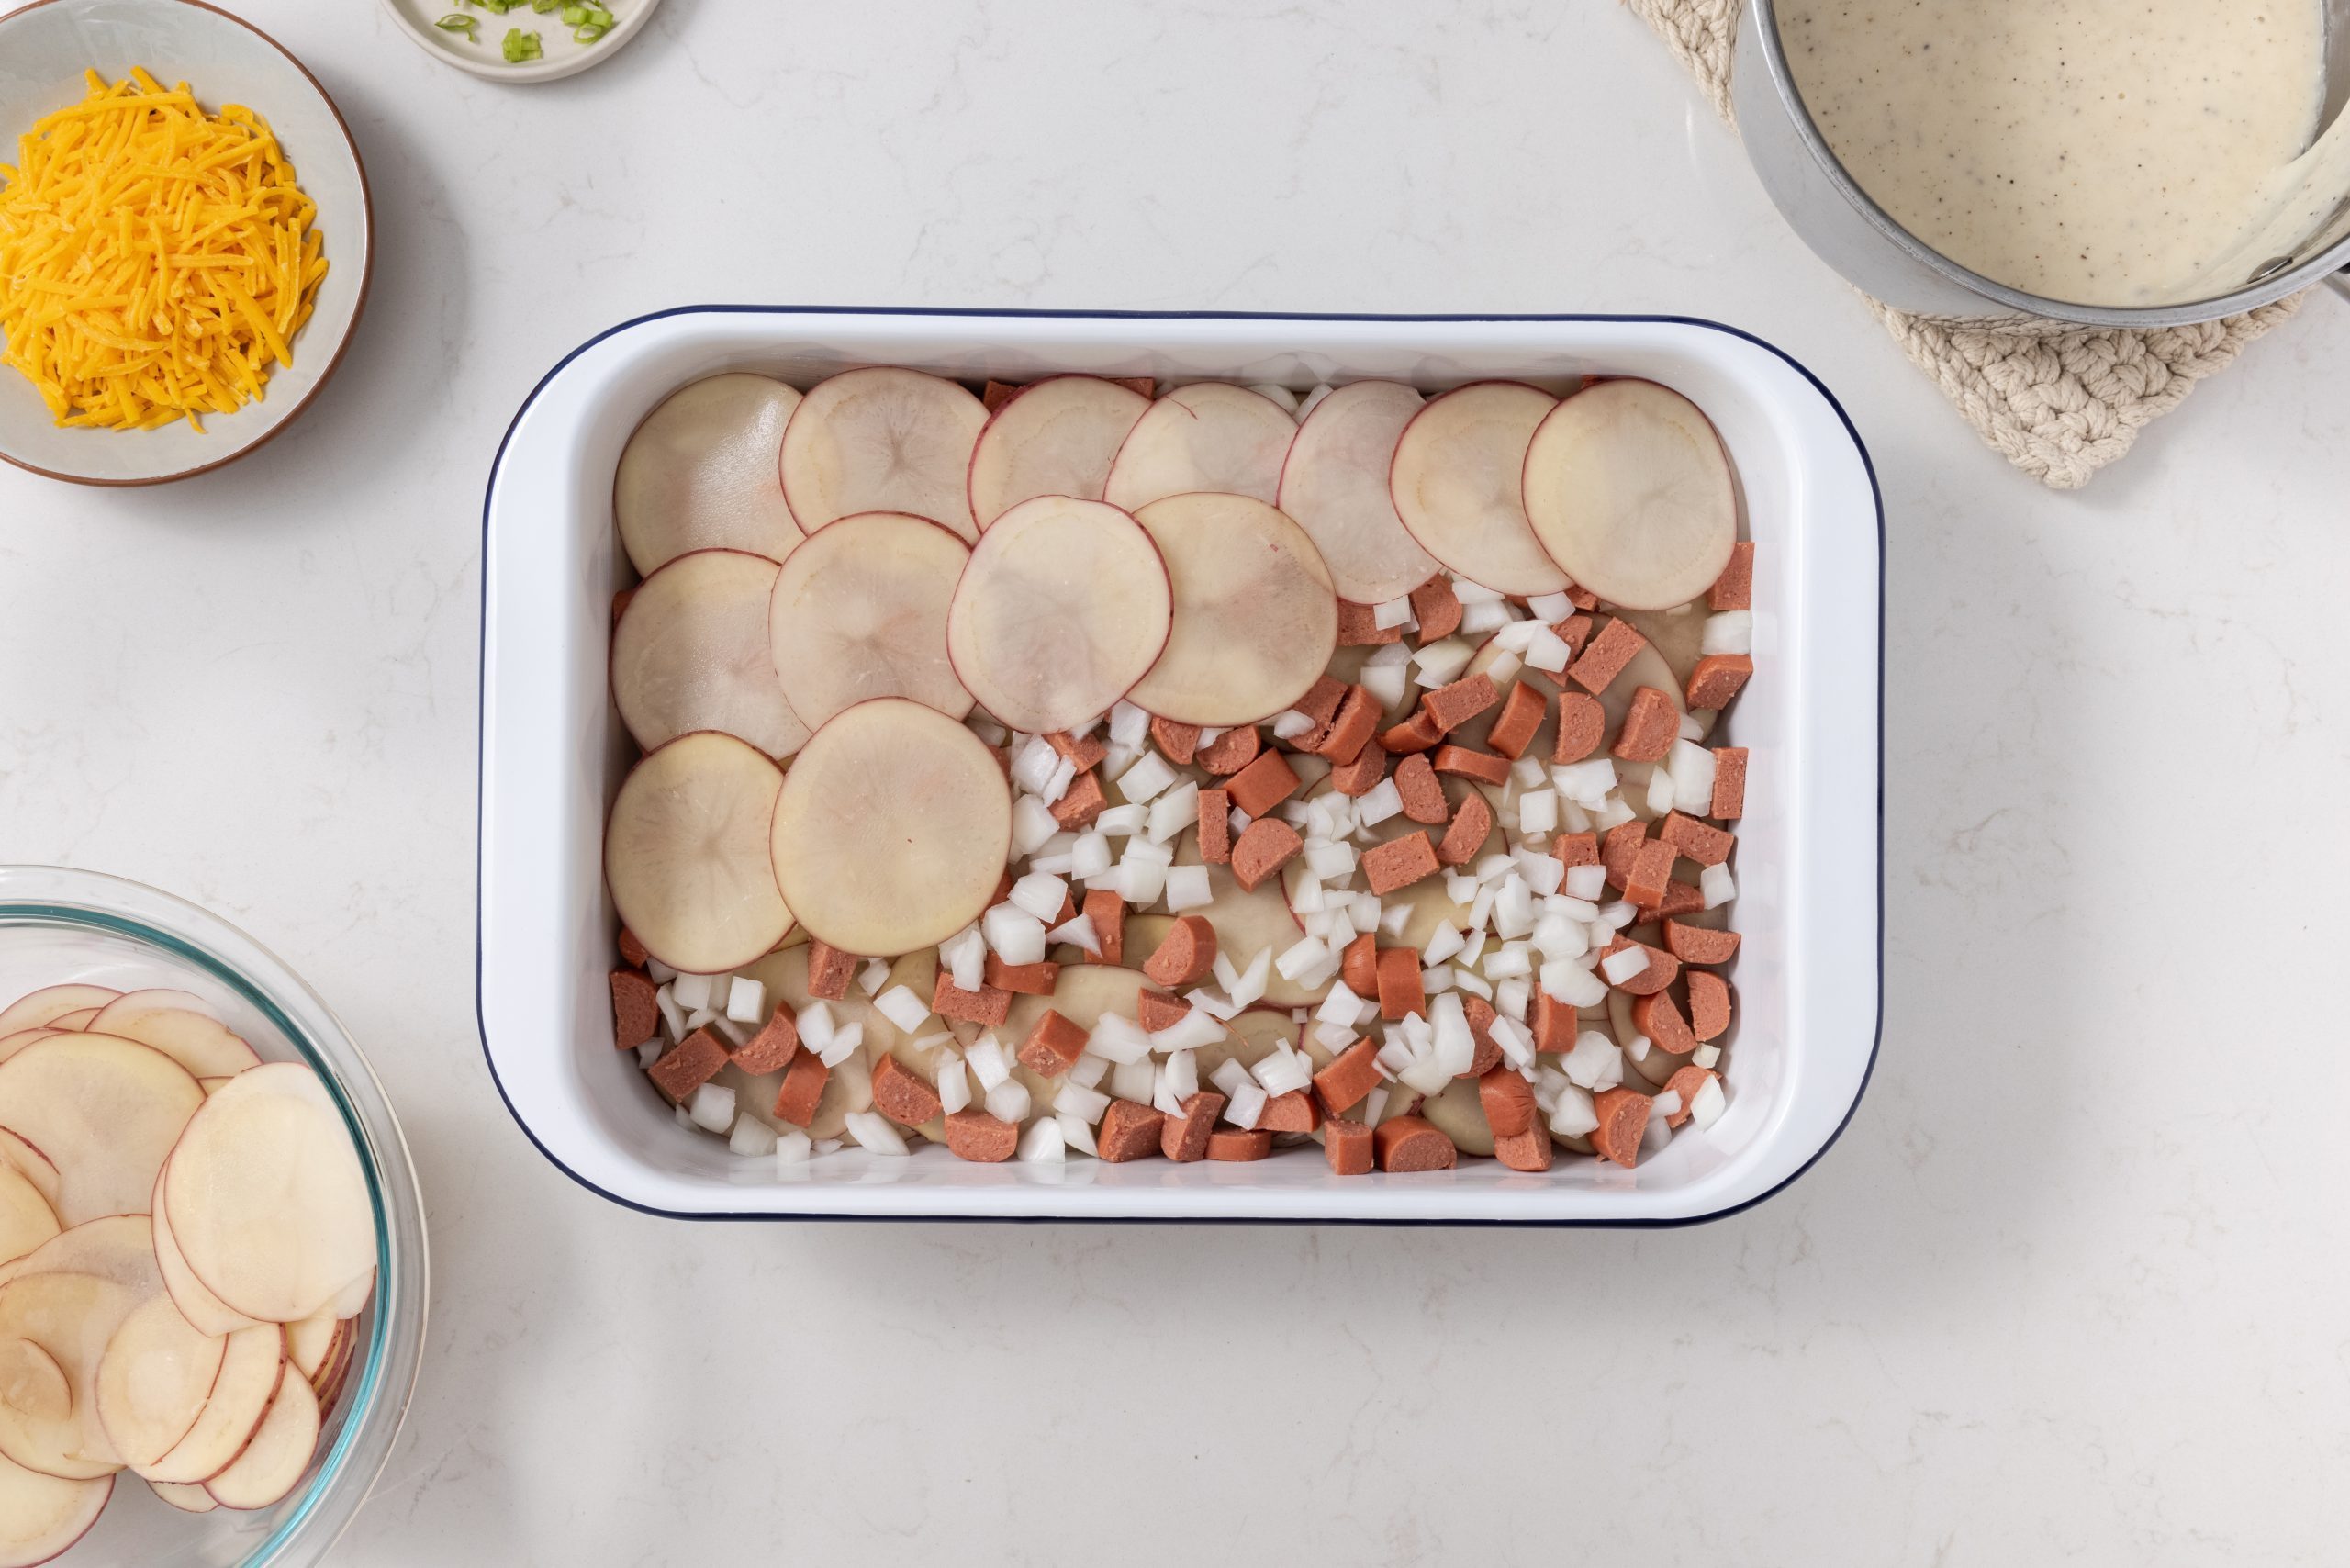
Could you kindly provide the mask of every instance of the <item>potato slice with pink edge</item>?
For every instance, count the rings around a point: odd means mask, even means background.
[[[156,1294],[133,1310],[115,1331],[98,1362],[95,1388],[97,1417],[117,1456],[133,1468],[158,1462],[191,1433],[211,1394],[228,1347],[227,1337],[205,1334],[186,1320],[167,1293]]]
[[[778,568],[774,561],[739,550],[704,550],[675,557],[638,586],[612,632],[610,684],[622,722],[641,747],[654,749],[683,734],[712,730],[731,734],[778,759],[795,754],[810,734],[785,697],[768,649],[768,613]]]
[[[0,1457],[0,1568],[33,1568],[62,1554],[78,1542],[100,1516],[111,1495],[115,1480],[111,1474],[89,1480],[66,1480],[41,1474]]]
[[[111,1036],[78,1033],[55,1036],[29,1046],[0,1065],[0,1111],[12,1129],[42,1151],[60,1171],[57,1220],[67,1228],[103,1216],[143,1212],[161,1162],[205,1096],[193,1077],[161,1051]]]
[[[947,624],[947,648],[963,682],[994,717],[1018,731],[1034,734],[1068,730],[1101,716],[1149,670],[1164,649],[1171,624],[1172,598],[1168,567],[1151,535],[1126,511],[1100,501],[1049,495],[1023,502],[998,517],[980,538],[955,590]]]
[[[243,1072],[201,1104],[171,1155],[158,1205],[191,1272],[232,1310],[265,1322],[295,1322],[317,1313],[350,1281],[374,1265],[376,1247],[372,1204],[359,1155],[340,1110],[318,1074],[305,1064],[274,1061]]]
[[[1698,598],[1720,576],[1736,543],[1736,498],[1728,460],[1710,421],[1687,398],[1658,384],[1638,378],[1596,382],[1561,402],[1536,430],[1525,455],[1523,477],[1526,513],[1545,551],[1580,585],[1605,600],[1633,610],[1662,610]]]
[[[1096,501],[1103,498],[1111,468],[1125,440],[1151,404],[1151,399],[1131,387],[1091,375],[1059,375],[1024,386],[993,413],[981,431],[972,454],[968,483],[973,517],[982,532],[1000,516],[1026,500],[1048,495]]]
[[[1135,514],[1166,561],[1175,605],[1167,646],[1127,698],[1158,718],[1206,726],[1229,726],[1265,720],[1290,707],[1309,690],[1330,661],[1337,636],[1337,602],[1329,574],[1313,541],[1298,524],[1267,502],[1233,494],[1196,493],[1156,500]]]
[[[39,989],[22,997],[0,1012],[0,1039],[25,1030],[45,1026],[73,1027],[55,1023],[58,1019],[104,1006],[121,993],[113,988],[84,984],[62,984]]]
[[[101,1358],[118,1329],[143,1304],[164,1297],[145,1214],[107,1216],[68,1230],[0,1274],[0,1453],[30,1469],[69,1479],[90,1479],[120,1468],[123,1462],[98,1415],[95,1386]]]
[[[774,811],[772,842],[774,873],[802,923],[815,937],[852,953],[891,957],[941,942],[983,913],[1006,867],[1011,837],[1011,790],[997,756],[967,727],[916,701],[885,697],[851,707],[819,730],[786,776]]]
[[[840,519],[870,511],[901,511],[936,521],[967,542],[978,537],[968,492],[968,469],[978,437],[989,416],[981,400],[953,381],[905,368],[882,366],[847,370],[818,384],[801,399],[784,432],[780,454],[781,485],[793,515],[811,537]]]
[[[774,761],[744,741],[717,732],[699,732],[672,741],[643,756],[622,782],[610,810],[604,846],[607,884],[621,922],[664,963],[691,973],[725,973],[772,949],[792,929],[793,913],[776,884],[767,835],[783,777]]]
[[[245,1450],[268,1410],[285,1366],[282,1328],[274,1323],[234,1331],[227,1337],[221,1363],[208,1396],[191,1431],[158,1462],[132,1468],[150,1483],[194,1486],[218,1473]]]
[[[1277,505],[1315,540],[1340,599],[1374,606],[1403,597],[1438,574],[1441,565],[1415,540],[1396,511],[1390,480],[1393,461],[1402,432],[1426,403],[1417,390],[1396,382],[1363,381],[1339,387],[1319,402],[1299,428],[1283,466]]]
[[[1248,496],[1270,505],[1278,492],[1282,465],[1298,428],[1292,416],[1263,394],[1231,384],[1205,382],[1177,388],[1159,398],[1131,429],[1112,466],[1102,498],[1130,511],[1170,496],[1193,492],[1220,492]]]
[[[287,1495],[300,1481],[315,1454],[321,1428],[320,1407],[308,1381],[289,1363],[281,1367],[277,1386],[262,1420],[241,1452],[224,1469],[203,1483],[207,1491],[225,1508],[251,1510],[270,1506]]]
[[[338,1336],[342,1332],[346,1320],[334,1315],[330,1306],[305,1319],[284,1325],[287,1359],[314,1384],[336,1347]]]
[[[256,1319],[230,1309],[195,1277],[179,1251],[162,1203],[160,1172],[150,1215],[159,1271],[168,1293],[188,1321],[207,1334],[224,1335],[261,1325]]]
[[[31,1179],[13,1164],[0,1164],[0,1263],[10,1262],[32,1252],[62,1232],[53,1209]]]
[[[649,576],[669,561],[689,552],[713,548],[744,550],[780,562],[799,543],[801,532],[784,499],[778,467],[783,432],[801,397],[794,388],[764,375],[730,372],[680,387],[650,413],[631,436],[619,461],[613,489],[614,514],[621,540],[638,573]]]
[[[147,1486],[158,1499],[181,1511],[193,1514],[202,1514],[215,1511],[220,1505],[199,1484],[186,1484],[164,1482],[146,1481]]]
[[[1559,402],[1549,393],[1520,382],[1472,383],[1432,399],[1414,417],[1398,440],[1390,474],[1393,501],[1403,523],[1427,552],[1463,578],[1503,594],[1531,595],[1561,591],[1569,586],[1568,575],[1544,550],[1528,519],[1521,478],[1533,433]]]
[[[880,697],[904,697],[925,704],[956,720],[968,714],[973,697],[957,677],[947,650],[947,610],[971,553],[960,537],[922,516],[878,510],[838,520],[810,539],[782,569],[774,585],[767,626],[770,659],[790,707],[811,731],[855,703]]]
[[[40,1150],[10,1128],[0,1126],[0,1164],[12,1168],[25,1175],[54,1211],[60,1195],[61,1178],[53,1162]]]
[[[85,1032],[133,1040],[162,1052],[196,1078],[231,1077],[257,1064],[261,1059],[249,1044],[212,1015],[203,1000],[186,991],[152,989],[128,992],[102,1007]]]

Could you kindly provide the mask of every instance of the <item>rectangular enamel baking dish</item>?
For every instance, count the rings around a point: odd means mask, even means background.
[[[1881,953],[1881,511],[1868,459],[1843,411],[1807,370],[1760,340],[1710,322],[1662,318],[1400,318],[841,310],[711,307],[672,311],[616,326],[561,361],[524,402],[495,459],[485,509],[477,1002],[490,1071],[520,1126],[559,1169],[612,1201],[672,1217],[890,1217],[1660,1225],[1718,1217],[1764,1198],[1797,1176],[1832,1143],[1863,1090],[1878,1042]],[[1451,1172],[1337,1179],[1311,1148],[1256,1164],[966,1164],[935,1146],[896,1159],[848,1148],[786,1173],[678,1125],[630,1055],[611,1049],[608,981],[616,924],[599,874],[602,822],[631,751],[605,689],[610,598],[632,576],[615,538],[610,500],[617,457],[638,421],[677,386],[723,371],[759,371],[804,387],[835,370],[868,364],[902,364],[965,380],[1027,381],[1056,370],[1289,385],[1386,376],[1434,391],[1496,376],[1551,384],[1593,373],[1648,376],[1682,391],[1708,413],[1729,451],[1757,554],[1753,678],[1730,714],[1729,738],[1752,750],[1734,918],[1745,941],[1732,972],[1741,1012],[1726,1064],[1729,1107],[1710,1130],[1687,1129],[1632,1170],[1571,1157],[1539,1176],[1477,1159]]]

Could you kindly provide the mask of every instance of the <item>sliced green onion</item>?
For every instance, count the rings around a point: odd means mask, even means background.
[[[581,26],[575,29],[572,35],[576,42],[585,45],[593,43],[605,35],[607,29],[603,25],[590,23]]]
[[[588,9],[584,5],[571,4],[564,6],[560,13],[560,20],[566,26],[576,27],[588,21]]]
[[[554,12],[563,0],[531,0],[532,8],[534,13],[544,14]]]
[[[440,18],[435,25],[442,30],[465,34],[469,40],[475,39],[475,29],[479,26],[476,18],[458,13],[452,13]]]
[[[608,29],[613,26],[614,20],[612,13],[601,5],[594,4],[591,0],[585,7],[588,12],[587,20],[590,23]]]
[[[503,58],[509,63],[520,63],[543,58],[543,50],[540,37],[536,32],[524,32],[518,28],[511,28],[505,36],[502,46]]]

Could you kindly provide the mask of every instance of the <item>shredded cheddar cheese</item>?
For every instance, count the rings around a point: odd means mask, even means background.
[[[185,83],[168,91],[142,69],[112,86],[91,72],[84,101],[50,115],[19,139],[18,163],[0,173],[0,358],[29,377],[60,425],[151,430],[184,418],[200,432],[204,414],[225,414],[263,398],[273,366],[292,364],[291,342],[311,313],[327,265],[310,202],[263,118],[237,105],[207,116]]]

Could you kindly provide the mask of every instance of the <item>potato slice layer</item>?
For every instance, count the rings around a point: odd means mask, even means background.
[[[693,973],[723,973],[771,949],[791,930],[793,915],[776,884],[767,838],[783,775],[771,759],[744,741],[715,732],[681,736],[643,757],[621,784],[608,820],[605,864],[608,886],[621,921],[666,964]]]
[[[1412,537],[1397,512],[1390,482],[1393,461],[1402,432],[1426,403],[1419,392],[1397,382],[1368,381],[1343,386],[1324,398],[1300,426],[1284,465],[1277,504],[1315,541],[1340,598],[1374,606],[1405,595],[1440,571],[1440,564]]]
[[[168,1057],[146,1046],[108,1036],[72,1032],[38,1041],[0,1064],[0,1104],[11,1128],[53,1160],[60,1175],[55,1216],[68,1229],[99,1217],[143,1212],[157,1172],[182,1130],[205,1097],[194,1078]]]
[[[880,697],[906,697],[960,720],[973,702],[950,660],[947,644],[948,608],[971,553],[961,538],[924,518],[902,512],[874,511],[836,521],[803,545],[776,578],[767,617],[768,651],[784,694],[801,722],[812,731],[855,703]]]
[[[705,550],[677,557],[647,577],[632,597],[612,633],[610,686],[621,717],[640,746],[650,751],[682,734],[699,731],[723,731],[779,759],[796,752],[810,734],[785,696],[773,662],[768,633],[770,606],[779,569],[773,560],[735,550]]]
[[[197,1079],[230,1077],[258,1063],[261,1058],[246,1041],[211,1016],[201,999],[186,991],[157,989],[130,991],[104,1005],[86,1031],[129,1039],[159,1050]]]
[[[1337,642],[1337,600],[1329,574],[1310,537],[1292,520],[1263,501],[1233,494],[1186,493],[1153,502],[1136,514],[1165,559],[1173,591],[1173,621],[1165,650],[1129,696],[1132,702],[1160,718],[1205,726],[1227,726],[1258,722],[1286,710],[1310,689],[1331,659]]]
[[[226,1468],[205,1482],[205,1489],[224,1507],[247,1510],[267,1507],[282,1499],[298,1484],[316,1452],[321,1426],[319,1405],[308,1381],[290,1363],[282,1365],[277,1388],[262,1420],[244,1448]]]
[[[990,417],[974,447],[969,476],[970,504],[977,526],[983,531],[1019,503],[1045,495],[1099,500],[1103,497],[1112,465],[1124,441],[1152,401],[1134,389],[1095,375],[1066,375],[1048,377],[1021,389]]]
[[[784,432],[779,467],[787,501],[802,529],[811,535],[842,518],[870,511],[898,511],[933,520],[968,542],[979,534],[968,498],[968,477],[973,449],[988,415],[979,399],[952,381],[900,367],[869,367],[843,372],[817,385],[803,398]]]
[[[90,1480],[66,1480],[38,1473],[0,1457],[0,1564],[27,1568],[59,1556],[79,1540],[97,1519],[111,1495],[115,1479],[111,1474]]]
[[[1007,864],[1011,830],[1011,790],[997,756],[965,726],[916,701],[887,697],[850,707],[817,732],[786,777],[773,815],[773,866],[785,896],[811,933],[836,947],[865,956],[894,956],[943,941],[986,909]]]
[[[781,561],[798,544],[801,532],[784,499],[778,460],[786,427],[801,397],[795,389],[766,376],[736,373],[712,376],[680,388],[652,412],[632,434],[618,464],[613,497],[616,520],[623,545],[639,573],[647,576],[683,554],[711,548],[737,549]]]
[[[1535,432],[1525,454],[1524,490],[1527,514],[1546,552],[1581,585],[1607,601],[1638,610],[1660,610],[1696,599],[1721,575],[1736,543],[1736,502],[1728,461],[1710,421],[1687,398],[1651,381],[1623,379],[1597,382],[1561,402]]]
[[[1069,729],[1102,715],[1150,669],[1167,644],[1173,607],[1168,567],[1151,536],[1127,512],[1103,502],[1049,496],[1023,502],[1003,514],[983,533],[956,589],[948,621],[948,651],[964,683],[990,712],[1016,730],[1035,734]]]
[[[1198,383],[1166,393],[1136,421],[1117,454],[1102,498],[1130,511],[1172,495],[1206,491],[1240,494],[1271,504],[1279,489],[1282,464],[1297,429],[1294,418],[1261,393],[1225,383]]]
[[[1427,552],[1463,578],[1504,594],[1525,595],[1553,593],[1569,587],[1568,575],[1547,554],[1528,520],[1521,478],[1534,431],[1558,404],[1550,394],[1521,383],[1486,382],[1463,386],[1432,399],[1413,419],[1397,442],[1391,476],[1393,502],[1404,524]]]

